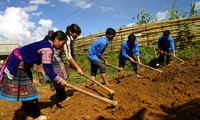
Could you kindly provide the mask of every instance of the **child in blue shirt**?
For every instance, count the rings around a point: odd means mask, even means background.
[[[113,40],[116,34],[116,32],[113,28],[109,28],[106,30],[106,34],[105,37],[100,38],[91,44],[88,50],[88,52],[87,57],[91,64],[91,73],[92,79],[96,80],[96,75],[99,68],[101,75],[101,77],[105,85],[110,86],[110,85],[106,79],[106,70],[105,65],[108,65],[108,61],[102,56],[107,46],[110,42],[111,41]]]
[[[130,61],[132,65],[135,72],[136,72],[136,76],[139,78],[141,78],[144,76],[139,75],[138,67],[137,63],[133,62],[135,61],[138,61],[139,64],[143,64],[140,61],[140,53],[138,43],[136,40],[136,35],[135,37],[134,33],[132,33],[128,36],[128,40],[124,41],[121,45],[121,47],[120,52],[118,57],[119,59],[119,67],[124,68],[127,61],[128,60]],[[134,52],[136,56],[135,58],[133,54],[134,54]],[[136,59],[137,57],[137,60]]]
[[[164,60],[165,54],[163,52],[171,53],[172,52],[175,57],[175,49],[174,40],[170,35],[170,31],[168,30],[164,31],[163,33],[159,38],[158,43],[158,47],[160,51],[160,54],[158,59],[159,63],[158,66],[164,64],[165,58]],[[166,64],[167,65],[169,64],[171,60],[171,56],[169,55],[167,55]]]

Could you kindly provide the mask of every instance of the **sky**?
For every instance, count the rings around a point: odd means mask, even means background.
[[[154,19],[161,21],[165,20],[167,11],[172,9],[173,0],[0,0],[0,42],[11,42],[9,41],[18,42],[21,46],[43,39],[49,30],[60,30],[65,31],[67,25],[74,23],[78,24],[81,28],[82,31],[81,36],[85,36],[96,33],[103,32],[108,28],[111,27],[115,29],[119,29],[121,27],[133,25],[137,22],[137,17],[138,13],[142,10],[146,11],[152,15]],[[192,1],[196,3],[195,9],[197,10],[198,15],[200,12],[200,0],[176,0],[176,8],[180,11],[189,12]]]

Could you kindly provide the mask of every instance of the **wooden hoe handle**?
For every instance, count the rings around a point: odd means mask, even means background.
[[[110,64],[107,65],[114,68],[115,68],[121,71],[122,70],[124,69]]]
[[[91,81],[97,84],[109,92],[111,92],[109,93],[113,95],[115,92],[109,88],[95,80],[94,80],[89,76],[87,74],[83,73],[83,77],[84,76],[90,80]]]
[[[102,101],[110,104],[115,106],[115,108],[118,104],[118,102],[116,101],[111,100],[107,98],[99,96],[95,94],[89,92],[77,87],[72,85],[68,83],[67,82],[67,86],[73,89],[85,94],[92,97]]]
[[[184,63],[184,61],[176,56],[175,56],[171,54],[166,52],[162,52],[162,53],[170,55]]]
[[[136,63],[150,69],[157,71],[161,73],[163,73],[163,71],[149,66],[142,64],[137,63],[139,62],[133,61]]]

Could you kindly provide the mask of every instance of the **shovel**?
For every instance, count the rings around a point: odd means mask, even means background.
[[[183,63],[184,63],[184,61],[176,56],[175,56],[171,54],[166,52],[162,52],[162,53],[173,56],[173,57],[177,59]]]
[[[75,90],[85,94],[92,97],[102,101],[110,104],[116,107],[118,104],[118,102],[116,101],[111,100],[107,98],[99,96],[95,94],[89,92],[77,87],[72,85],[68,83],[67,82],[67,86]]]
[[[84,73],[83,72],[83,76],[84,76],[94,83],[95,83],[101,87],[106,90],[110,93],[110,98],[112,98],[115,93],[114,91],[102,84],[97,81],[92,79],[91,77]]]
[[[119,74],[117,75],[121,78],[122,77],[124,77],[124,69],[110,64],[107,65],[109,66],[118,70],[119,70]]]
[[[163,71],[149,66],[142,64],[137,63],[139,62],[134,61],[133,62],[143,66],[150,69],[154,70],[158,72],[163,73]]]

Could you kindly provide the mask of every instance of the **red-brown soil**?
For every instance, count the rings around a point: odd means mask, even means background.
[[[37,87],[41,97],[39,99],[42,113],[49,116],[49,120],[199,120],[200,118],[200,56],[192,60],[187,61],[183,64],[179,63],[178,61],[174,62],[167,66],[162,67],[163,73],[158,72],[153,70],[147,69],[141,67],[141,73],[146,77],[141,79],[136,78],[135,75],[129,75],[122,79],[117,79],[117,78],[110,80],[110,83],[115,84],[109,88],[115,91],[113,99],[118,102],[118,106],[114,107],[107,103],[73,90],[69,88],[66,91],[70,98],[68,101],[64,101],[61,103],[56,103],[54,99],[55,99],[55,92],[49,91],[49,86]],[[23,120],[25,117],[20,102],[11,102],[0,100],[0,120]],[[98,95],[109,98],[109,93],[103,89],[99,86],[89,86],[81,84],[82,85],[75,85],[78,87]]]

